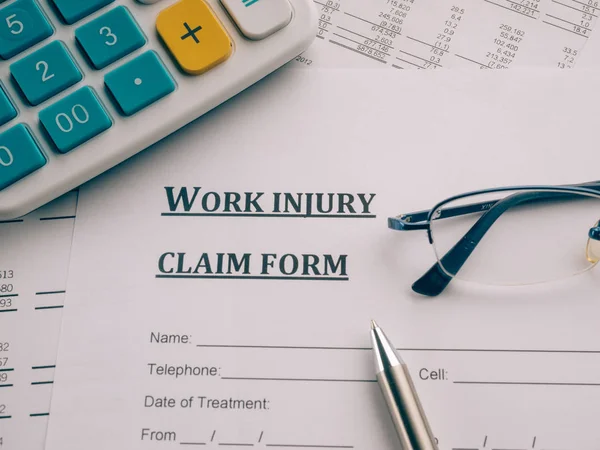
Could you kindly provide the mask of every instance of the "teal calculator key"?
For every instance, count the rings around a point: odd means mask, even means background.
[[[35,106],[41,103],[80,81],[83,77],[64,44],[59,41],[54,41],[49,44],[10,65],[10,72],[30,104]]]
[[[162,62],[154,51],[148,51],[120,67],[108,73],[105,77],[105,84],[125,115],[131,116],[174,91],[176,87],[174,80]]]
[[[145,45],[146,39],[133,17],[126,7],[119,6],[75,30],[75,38],[90,60],[94,68],[101,69],[109,65]]]
[[[17,116],[17,111],[4,89],[4,88],[0,87],[0,126],[5,124]]]
[[[46,164],[46,159],[26,126],[22,124],[20,124],[0,134],[0,190],[5,188],[42,167]]]
[[[103,7],[115,1],[113,0],[51,0],[62,17],[67,24],[72,24],[89,15]]]
[[[94,90],[87,85],[41,111],[39,117],[42,124],[59,152],[66,153],[108,129],[112,126],[112,121],[99,100]]]
[[[8,59],[16,55],[26,49],[40,42],[53,34],[53,29],[38,5],[35,0],[18,0],[0,10],[0,57],[4,59]]]

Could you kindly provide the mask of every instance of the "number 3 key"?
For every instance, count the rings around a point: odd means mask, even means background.
[[[96,69],[102,69],[146,44],[146,39],[129,11],[123,6],[119,6],[77,29],[75,33],[75,37]]]

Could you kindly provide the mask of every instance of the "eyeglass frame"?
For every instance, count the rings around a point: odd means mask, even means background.
[[[388,218],[388,228],[397,231],[407,231],[426,230],[430,245],[434,246],[434,252],[436,256],[436,263],[412,285],[413,291],[423,295],[432,297],[441,294],[460,270],[485,234],[502,214],[511,207],[523,203],[547,200],[548,193],[552,196],[565,194],[586,195],[600,199],[600,180],[585,183],[569,185],[542,185],[508,186],[472,191],[450,197],[438,203],[431,209],[408,213]],[[435,247],[431,226],[433,220],[449,218],[479,212],[484,213],[457,243],[440,258]],[[508,191],[526,191],[516,193],[512,196],[496,200],[455,207],[443,212],[439,210],[444,204],[472,196],[494,193],[506,192]],[[482,234],[478,240],[473,239],[467,242],[473,246],[470,250],[467,246],[458,247],[459,243],[469,236],[473,229],[479,226],[483,227]],[[590,228],[588,236],[592,240],[600,241],[600,228],[598,224]],[[453,276],[449,271],[444,260],[449,258],[457,266]],[[486,217],[498,206],[505,206],[496,217]],[[546,193],[540,198],[535,198],[534,193]],[[515,202],[508,201],[518,195]],[[527,195],[528,190],[532,192]]]

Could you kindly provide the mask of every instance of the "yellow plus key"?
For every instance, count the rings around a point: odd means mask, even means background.
[[[158,33],[173,56],[184,71],[195,75],[203,73],[228,59],[232,52],[232,42],[225,30],[210,8],[203,0],[181,0],[160,12],[156,22]]]

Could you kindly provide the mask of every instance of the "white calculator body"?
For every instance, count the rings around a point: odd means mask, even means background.
[[[240,92],[298,55],[309,46],[316,34],[318,16],[311,0],[0,0],[0,221],[12,220],[75,188],[163,138]]]

